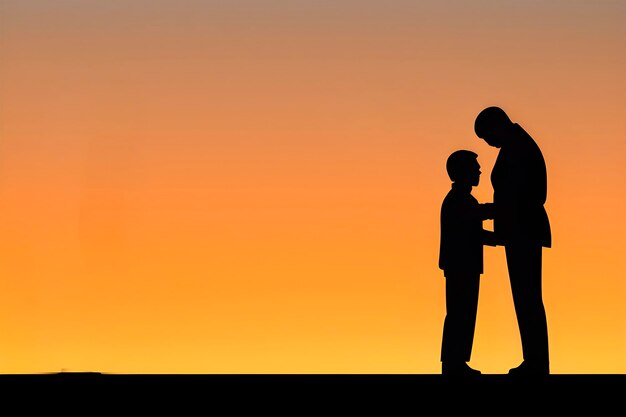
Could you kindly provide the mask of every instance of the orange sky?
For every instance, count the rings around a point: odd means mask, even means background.
[[[497,152],[473,135],[473,119],[483,107],[499,104],[536,139],[548,163],[548,212],[552,222],[554,246],[544,252],[544,300],[548,314],[552,373],[626,373],[626,227],[625,22],[626,12],[623,2],[405,1],[255,1],[129,0],[125,2],[0,0],[0,373],[79,371],[126,373],[440,373],[439,352],[445,307],[443,275],[437,267],[440,204],[449,187],[444,160],[460,147],[478,152],[484,175],[474,194],[482,202],[491,201],[490,173]],[[521,349],[502,249],[487,247],[472,362],[485,373],[503,373],[521,361]]]

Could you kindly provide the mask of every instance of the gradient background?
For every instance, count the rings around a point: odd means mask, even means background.
[[[445,307],[444,278],[437,266],[440,204],[449,187],[444,161],[454,149],[477,151],[484,175],[474,194],[481,202],[491,201],[490,173],[497,151],[473,135],[473,118],[487,105],[501,105],[541,146],[548,165],[548,207],[555,245],[544,253],[544,301],[548,312],[552,373],[626,373],[626,80],[626,1],[360,1],[0,0],[0,373],[87,371],[118,373],[440,373],[439,352]],[[472,365],[487,373],[504,373],[521,361],[521,348],[502,248],[486,248]]]

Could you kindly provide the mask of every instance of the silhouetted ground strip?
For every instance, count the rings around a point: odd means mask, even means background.
[[[223,375],[168,374],[164,375],[116,375],[93,373],[61,373],[37,375],[0,375],[0,390],[3,400],[3,415],[12,416],[72,416],[158,416],[291,416],[503,416],[624,416],[626,409],[623,403],[623,395],[626,391],[626,375],[552,375],[538,379],[516,379],[506,375],[483,375],[470,379],[451,380],[441,375],[290,375]]]

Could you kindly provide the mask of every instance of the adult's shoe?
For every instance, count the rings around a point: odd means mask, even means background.
[[[508,374],[514,376],[540,376],[549,375],[549,364],[545,363],[537,362],[533,362],[525,360],[517,367],[513,368],[509,370]]]

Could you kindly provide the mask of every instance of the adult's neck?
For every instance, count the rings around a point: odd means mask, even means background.
[[[505,148],[509,146],[515,139],[514,138],[519,131],[521,129],[522,129],[520,125],[516,123],[512,123],[506,127],[505,133],[502,137],[501,144],[501,148]]]

